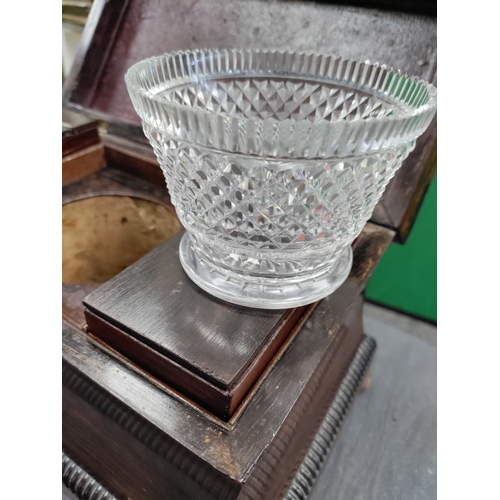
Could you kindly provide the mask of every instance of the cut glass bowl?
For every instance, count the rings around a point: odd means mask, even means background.
[[[166,54],[139,62],[128,71],[125,78],[129,94],[165,175],[168,188],[179,218],[186,230],[179,249],[181,263],[188,276],[205,291],[231,303],[258,308],[281,309],[312,303],[336,290],[348,276],[352,263],[351,244],[361,231],[391,178],[414,147],[416,138],[424,132],[436,112],[436,88],[425,81],[407,76],[381,65],[348,60],[330,55],[250,50],[199,50]]]

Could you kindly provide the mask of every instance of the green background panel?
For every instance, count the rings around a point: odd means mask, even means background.
[[[432,181],[427,192],[409,237],[404,245],[392,243],[376,268],[367,286],[365,294],[367,299],[401,311],[424,318],[431,321],[437,321],[437,174]]]

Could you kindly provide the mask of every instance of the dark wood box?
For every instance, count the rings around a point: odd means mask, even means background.
[[[67,484],[83,498],[102,486],[119,498],[150,499],[221,498],[282,498],[298,479],[295,475],[303,463],[320,463],[306,454],[327,412],[334,412],[339,426],[373,353],[374,343],[364,336],[361,319],[362,293],[370,275],[392,239],[405,241],[435,167],[435,121],[389,186],[370,221],[354,244],[354,263],[349,279],[334,294],[311,306],[272,313],[235,307],[207,296],[184,276],[175,254],[179,236],[175,224],[164,233],[172,237],[103,285],[95,282],[63,283],[63,475]],[[383,62],[434,82],[436,75],[435,18],[359,8],[298,2],[205,1],[192,4],[155,0],[95,1],[75,64],[65,84],[63,106],[76,113],[63,128],[63,205],[110,195],[155,203],[175,217],[163,177],[126,92],[123,76],[129,66],[145,57],[173,50],[200,47],[272,46],[278,48],[321,50]],[[156,275],[155,264],[169,269],[166,281],[148,289]],[[140,311],[152,304],[154,321],[140,319]],[[123,308],[138,286],[142,290],[132,308]],[[183,293],[175,296],[174,283],[182,283]],[[156,319],[171,327],[158,330]]]

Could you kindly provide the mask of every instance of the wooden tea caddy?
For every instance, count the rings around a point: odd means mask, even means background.
[[[139,200],[162,207],[154,216],[171,217],[160,237],[167,241],[151,240],[151,250],[137,249],[145,255],[135,263],[122,262],[123,271],[101,284],[80,279],[63,285],[63,482],[83,499],[103,491],[110,497],[140,499],[254,499],[305,498],[371,359],[376,344],[362,333],[362,292],[371,273],[392,240],[406,240],[426,188],[435,171],[435,121],[387,188],[371,219],[353,245],[354,263],[349,279],[333,294],[317,303],[286,311],[264,311],[236,307],[208,296],[184,275],[176,254],[180,237],[164,179],[126,92],[123,75],[135,61],[168,51],[206,46],[244,47],[249,45],[330,50],[356,58],[370,56],[431,81],[435,79],[435,20],[414,15],[403,16],[375,10],[299,3],[266,3],[254,1],[199,2],[190,10],[174,1],[140,0],[94,2],[73,69],[64,87],[65,125],[63,129],[63,203],[66,208],[92,199]],[[123,227],[133,223],[112,205],[107,219],[117,217],[118,238],[124,238]],[[318,40],[318,22],[329,40]],[[291,38],[289,26],[297,26]]]

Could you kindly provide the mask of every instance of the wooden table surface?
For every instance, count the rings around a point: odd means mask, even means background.
[[[390,317],[373,316],[377,309],[369,305],[364,307],[365,332],[376,340],[378,345],[371,368],[372,382],[370,388],[357,396],[310,494],[307,500],[427,500],[436,498],[436,470],[437,456],[436,433],[437,412],[436,365],[437,360],[435,329],[404,318],[399,320],[399,327],[389,323]],[[71,500],[77,498],[63,486],[63,500]]]

